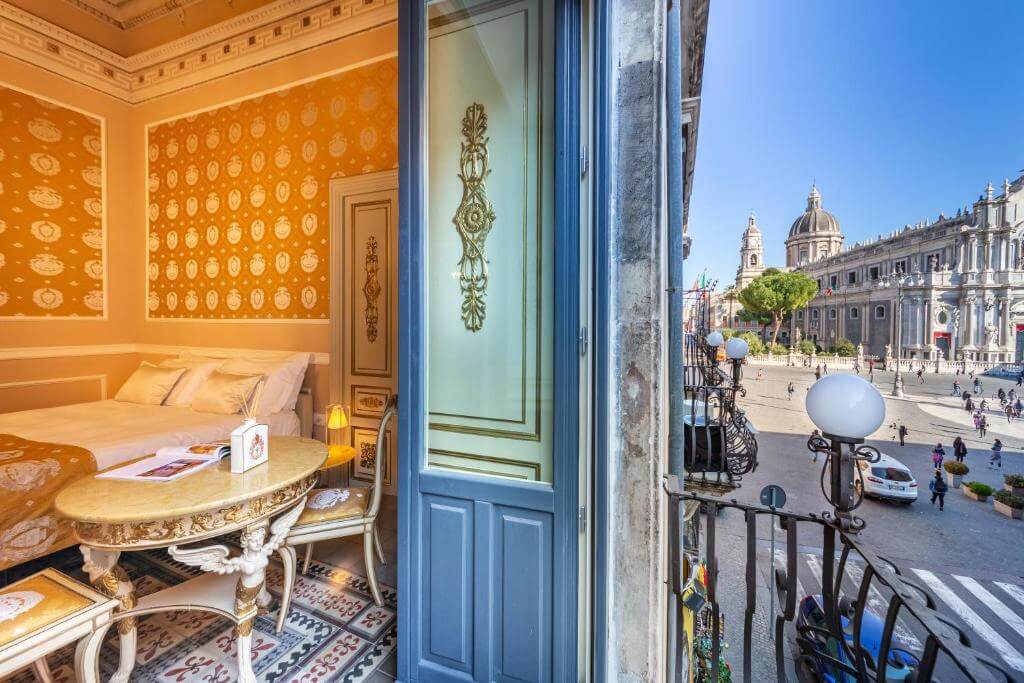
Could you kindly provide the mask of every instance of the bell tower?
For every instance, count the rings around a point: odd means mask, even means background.
[[[737,289],[740,290],[747,286],[751,281],[763,273],[765,269],[762,236],[760,231],[756,224],[756,219],[752,210],[748,219],[748,225],[743,234],[740,253],[740,262],[737,272],[735,284]]]

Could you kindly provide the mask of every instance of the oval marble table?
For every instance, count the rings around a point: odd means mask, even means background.
[[[56,511],[72,520],[90,580],[97,588],[121,603],[114,618],[121,640],[119,668],[111,680],[117,683],[128,681],[134,665],[137,645],[136,622],[139,615],[171,610],[199,610],[215,612],[236,623],[239,681],[255,683],[251,660],[252,632],[258,608],[270,602],[264,583],[269,556],[278,548],[303,509],[306,494],[316,483],[317,473],[327,458],[327,447],[320,441],[295,437],[270,437],[268,462],[239,475],[230,473],[230,457],[225,457],[219,464],[170,482],[144,482],[86,477],[66,487],[55,499]],[[117,562],[121,552],[165,547],[175,560],[197,567],[208,573],[136,600],[131,580]],[[80,642],[75,662],[85,663],[85,683],[98,681],[97,656],[106,628]],[[224,544],[181,547],[239,530],[241,550],[235,554]]]

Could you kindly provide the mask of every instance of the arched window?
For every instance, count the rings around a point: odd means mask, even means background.
[[[886,309],[884,305],[877,305],[874,310],[874,315],[875,319],[884,319],[886,316]]]
[[[751,266],[756,266],[757,264],[757,258],[756,254],[752,254],[751,256],[750,254],[749,262]]]
[[[850,309],[850,314],[849,314],[851,319],[858,319],[859,317],[859,310],[857,307],[853,307],[851,308]]]

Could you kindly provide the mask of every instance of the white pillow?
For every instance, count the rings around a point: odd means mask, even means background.
[[[147,405],[161,405],[184,373],[185,369],[162,368],[147,362],[143,362],[121,387],[115,396],[116,401],[136,403]]]
[[[218,369],[222,372],[239,375],[248,375],[259,374],[265,377],[264,383],[256,413],[261,416],[294,409],[309,360],[309,354],[301,353],[279,360],[241,359],[232,359],[227,361]]]
[[[190,406],[197,391],[213,371],[217,370],[223,361],[209,360],[193,360],[178,358],[176,359],[167,359],[159,363],[159,367],[172,368],[182,368],[186,371],[164,402],[164,405],[184,407]]]

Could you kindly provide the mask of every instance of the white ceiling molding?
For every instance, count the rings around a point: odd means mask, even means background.
[[[397,0],[281,0],[183,38],[130,57],[123,57],[0,0],[0,52],[42,68],[130,103],[135,104],[238,72],[269,61],[296,54],[395,21],[397,14]]]

